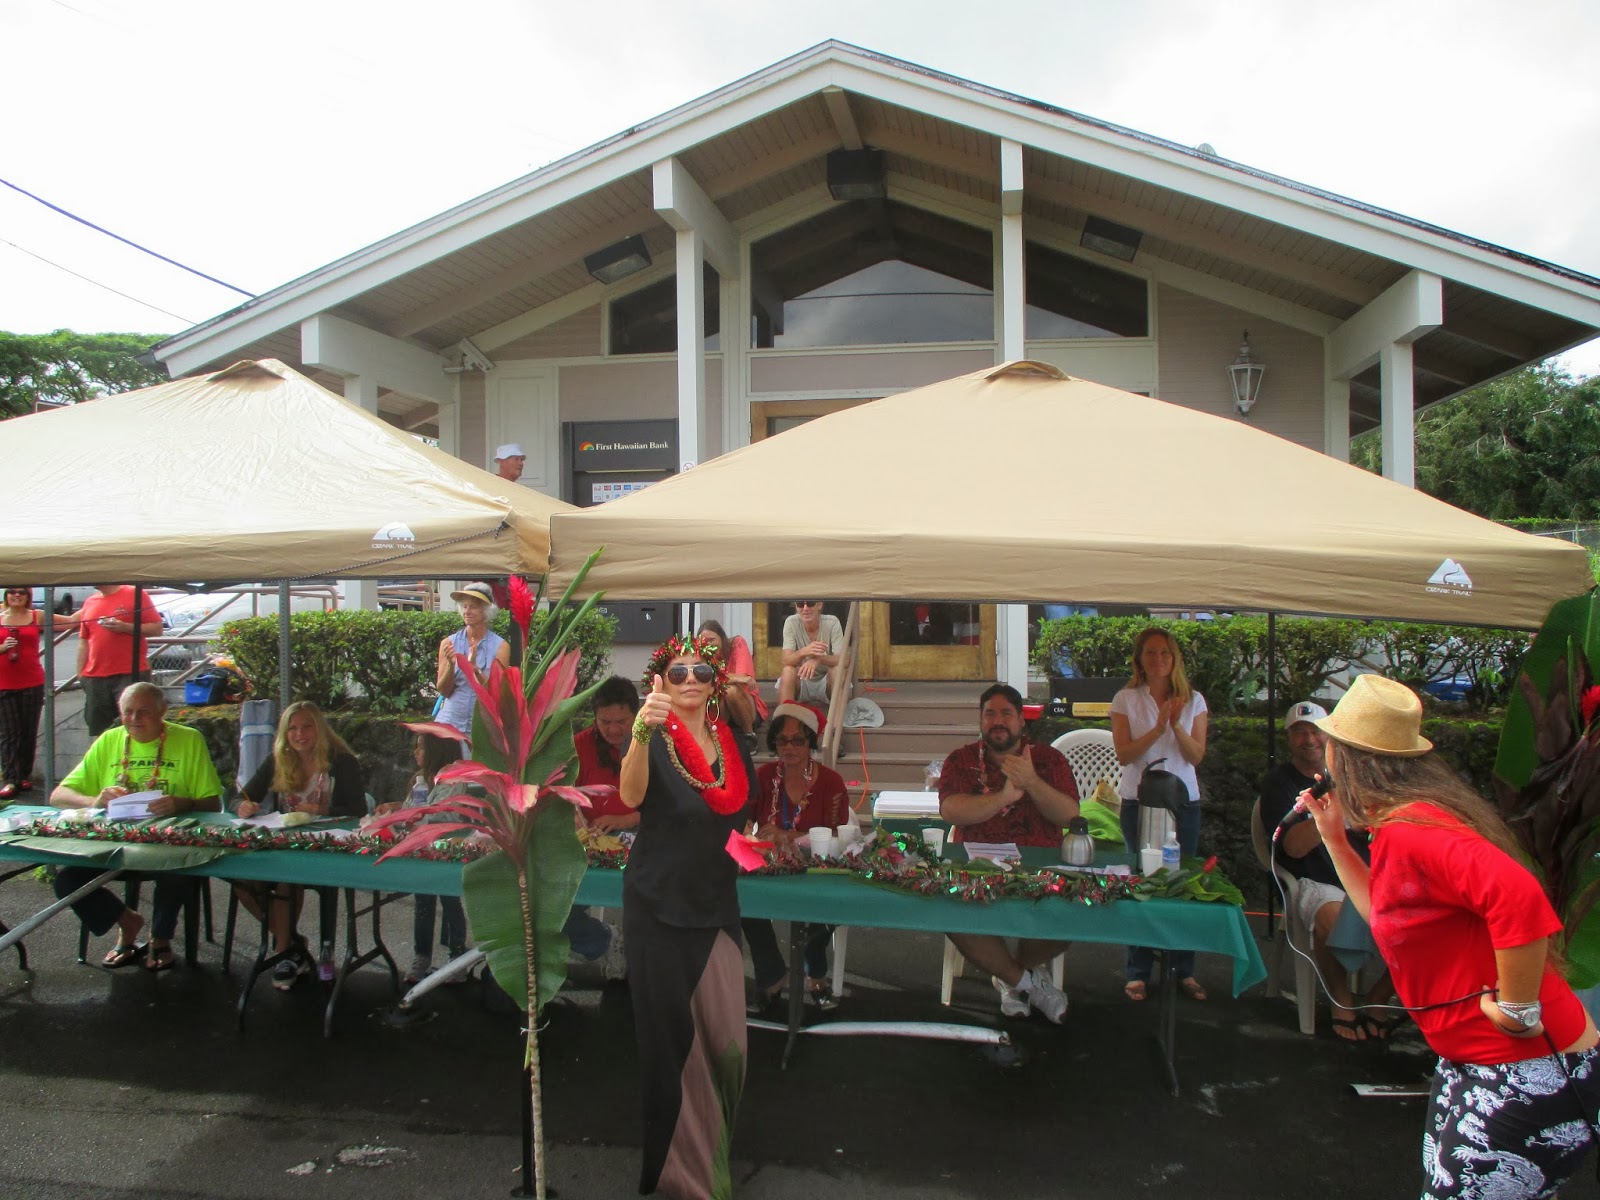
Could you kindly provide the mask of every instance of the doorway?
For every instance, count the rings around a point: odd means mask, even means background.
[[[995,677],[996,606],[939,601],[904,600],[866,603],[861,607],[860,677],[870,679],[934,680],[986,680]],[[752,402],[752,442],[761,440],[820,417],[868,401],[852,400]],[[754,604],[754,657],[760,678],[776,678],[782,668],[782,632],[786,619],[794,613],[793,601],[819,598],[797,596],[784,603]],[[824,611],[845,621],[851,598],[824,598]]]

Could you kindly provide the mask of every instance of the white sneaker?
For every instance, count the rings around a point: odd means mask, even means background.
[[[1026,1017],[1030,1010],[1028,995],[1019,987],[1012,987],[1003,983],[999,977],[992,977],[993,985],[1000,994],[1000,1010],[1002,1016],[1013,1018]]]
[[[1054,1024],[1060,1025],[1069,1011],[1069,1002],[1065,993],[1054,985],[1049,976],[1036,972],[1032,972],[1032,985],[1027,996],[1028,1003]]]

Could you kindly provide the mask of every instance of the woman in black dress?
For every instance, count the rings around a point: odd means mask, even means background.
[[[746,1036],[736,863],[726,849],[730,835],[742,830],[750,814],[755,774],[750,758],[727,721],[717,719],[727,675],[711,638],[671,638],[653,654],[646,679],[650,690],[639,711],[620,773],[620,796],[641,818],[624,877],[623,928],[643,1087],[643,1161],[639,1191],[684,1199],[731,1195],[728,1147],[745,1074]]]

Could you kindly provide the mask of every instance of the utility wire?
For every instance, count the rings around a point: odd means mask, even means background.
[[[4,238],[0,238],[0,242],[39,261],[130,301],[173,318],[190,326],[196,324],[192,319],[171,312],[127,294],[55,262]]]
[[[144,253],[215,284],[236,292],[248,298],[254,298],[254,293],[228,283],[152,250],[100,226],[57,205],[5,179],[0,179],[0,183],[56,212]]]

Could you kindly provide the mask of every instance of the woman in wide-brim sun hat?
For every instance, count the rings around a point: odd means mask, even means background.
[[[1379,675],[1358,676],[1331,715],[1315,723],[1329,739],[1325,755],[1333,789],[1321,798],[1303,795],[1352,904],[1366,917],[1400,999],[1439,1058],[1424,1135],[1425,1198],[1490,1194],[1500,1198],[1551,1196],[1577,1169],[1591,1146],[1600,1109],[1600,1033],[1557,969],[1550,941],[1563,927],[1502,818],[1437,753],[1421,732],[1422,702],[1410,688]],[[1344,836],[1345,823],[1371,831],[1371,866],[1364,864]]]
[[[510,645],[489,627],[494,604],[489,584],[473,581],[451,592],[449,597],[457,602],[463,621],[463,628],[441,640],[439,645],[436,684],[440,699],[434,710],[434,720],[471,734],[477,696],[463,671],[463,659],[472,668],[479,682],[486,681],[492,664],[510,665]]]

